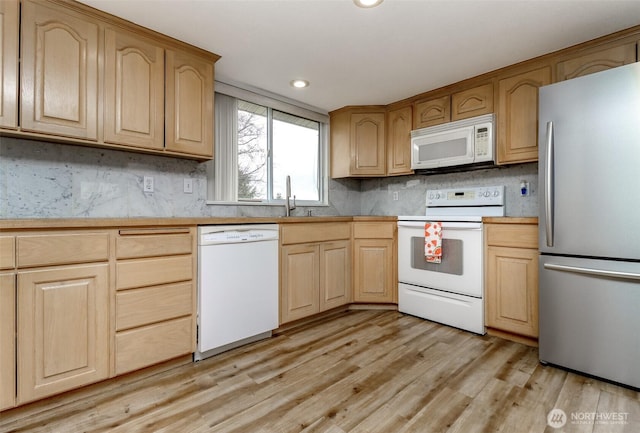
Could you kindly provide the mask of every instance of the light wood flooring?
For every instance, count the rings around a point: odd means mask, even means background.
[[[345,432],[422,433],[439,432],[640,432],[640,393],[625,388],[539,364],[536,349],[490,336],[479,336],[392,311],[361,310],[343,313],[334,318],[283,332],[273,338],[239,348],[200,362],[181,366],[157,375],[79,397],[73,394],[0,414],[0,431],[93,432],[228,432],[257,433],[314,432],[340,433]],[[570,417],[576,413],[582,423],[570,420],[561,430],[547,426],[547,413],[554,408],[562,409]],[[617,414],[618,424],[601,419],[611,413]],[[601,418],[597,421],[589,420],[595,412]]]

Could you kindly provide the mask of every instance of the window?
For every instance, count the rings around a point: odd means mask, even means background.
[[[215,123],[216,138],[214,160],[210,165],[209,180],[209,199],[216,202],[233,202],[249,204],[281,204],[285,199],[286,177],[291,176],[291,194],[296,196],[297,203],[303,205],[318,205],[326,203],[326,132],[326,122],[323,115],[307,112],[303,109],[264,97],[258,98],[242,98],[216,93]]]

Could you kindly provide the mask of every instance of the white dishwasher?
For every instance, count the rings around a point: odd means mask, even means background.
[[[249,225],[201,226],[198,231],[198,342],[194,360],[198,361],[238,346],[271,336],[271,331],[278,327],[278,224],[253,224]]]

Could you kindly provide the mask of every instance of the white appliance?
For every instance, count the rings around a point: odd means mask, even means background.
[[[197,361],[241,345],[271,336],[271,331],[278,327],[278,246],[279,232],[277,224],[253,225],[203,226],[198,229],[199,239],[198,272],[198,338],[197,351],[193,357]]]
[[[426,211],[424,216],[398,216],[398,309],[402,312],[480,334],[485,334],[484,310],[483,216],[505,216],[504,186],[428,190],[426,196]],[[442,263],[430,263],[425,260],[425,222],[442,222]]]
[[[411,167],[415,170],[440,168],[473,164],[491,165],[494,161],[495,146],[494,129],[494,114],[489,114],[411,131]]]

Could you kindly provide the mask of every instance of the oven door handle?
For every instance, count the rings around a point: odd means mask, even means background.
[[[444,230],[482,230],[482,222],[467,222],[463,223],[457,222],[443,222],[442,224]],[[398,227],[420,228],[424,228],[425,222],[417,221],[398,221]]]

